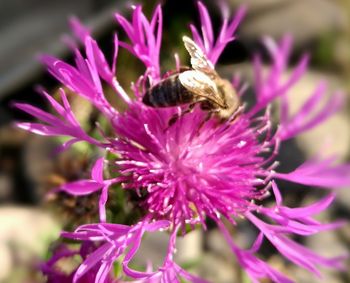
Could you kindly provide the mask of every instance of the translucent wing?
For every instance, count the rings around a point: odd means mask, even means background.
[[[193,40],[186,36],[185,37],[184,35],[183,40],[185,47],[189,53],[191,58],[191,65],[194,70],[200,71],[208,75],[211,79],[215,79],[218,76],[214,68],[213,64],[209,61],[204,53],[201,49]]]
[[[189,71],[185,71],[179,75],[179,79],[182,85],[187,89],[195,94],[200,97],[205,98],[211,102],[216,104],[221,107],[225,107],[225,103],[223,99],[220,95],[216,85],[210,77],[204,73],[200,71],[194,70]]]

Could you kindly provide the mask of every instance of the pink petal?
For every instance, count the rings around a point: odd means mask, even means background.
[[[60,190],[64,191],[72,195],[78,196],[91,194],[92,193],[98,191],[102,186],[101,184],[95,181],[91,180],[79,180],[79,181],[68,183],[60,187]]]
[[[282,179],[301,184],[306,185],[315,186],[323,188],[338,188],[345,187],[350,185],[350,164],[338,165],[332,165],[326,160],[320,161],[307,162],[302,165],[295,170],[289,173],[276,173],[274,176],[279,179]]]
[[[78,18],[74,17],[71,17],[69,20],[70,25],[76,37],[83,43],[85,42],[85,38],[89,36],[91,32],[90,29],[85,26],[80,22]]]
[[[102,157],[97,160],[96,161],[92,169],[91,174],[92,179],[98,183],[102,184],[104,181],[103,177],[104,161],[104,157]]]

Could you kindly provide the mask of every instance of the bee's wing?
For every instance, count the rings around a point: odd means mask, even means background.
[[[192,92],[198,96],[205,98],[221,107],[225,107],[225,103],[223,99],[220,95],[215,83],[209,76],[202,72],[194,70],[186,71],[179,74],[179,79],[182,85],[188,90]]]
[[[207,58],[205,54],[199,46],[190,38],[184,35],[183,40],[185,47],[189,53],[191,58],[191,65],[194,70],[197,70],[202,72],[208,75],[211,79],[215,79],[218,76],[215,70],[213,65]]]

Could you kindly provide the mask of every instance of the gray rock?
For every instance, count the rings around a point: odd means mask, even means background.
[[[198,272],[202,278],[204,278],[210,282],[221,283],[229,283],[242,282],[239,277],[239,270],[233,262],[229,262],[216,255],[214,255],[211,253],[207,253],[202,256],[200,265],[198,268]]]
[[[195,262],[199,260],[201,258],[202,252],[203,239],[202,238],[202,232],[201,228],[196,230],[192,231],[189,233],[184,237],[178,237],[177,240],[177,253],[175,254],[175,258],[176,262],[180,263],[186,263]]]
[[[149,233],[143,238],[141,246],[136,255],[135,260],[136,264],[142,268],[146,268],[147,264],[152,263],[153,269],[155,270],[162,265],[166,252],[168,245],[169,238],[169,234],[162,232],[156,232],[152,233]]]
[[[6,243],[2,243],[1,241],[0,246],[0,255],[1,253],[0,262],[0,267],[1,265],[0,272],[0,282],[5,282],[5,280],[9,275],[11,271],[13,268],[13,262],[11,254],[9,247],[7,247]]]
[[[118,4],[112,1],[100,1],[84,0],[68,1],[70,0],[56,1],[30,0],[26,1],[14,0],[16,1],[6,0],[0,2],[0,35],[1,39],[0,52],[0,98],[5,96],[34,79],[42,72],[42,68],[36,57],[40,53],[59,55],[67,54],[68,50],[60,40],[63,34],[69,32],[68,21],[69,16],[75,15],[86,21],[87,18],[90,26],[92,26],[94,31],[100,32],[112,24],[113,18],[113,13],[118,7],[122,10],[124,1],[118,1]]]
[[[294,36],[297,46],[303,45],[313,39],[318,38],[321,34],[329,32],[334,32],[345,29],[349,23],[344,11],[338,2],[327,0],[270,0],[266,1],[252,0],[245,1],[241,0],[231,0],[232,7],[236,7],[243,2],[248,6],[248,14],[241,27],[241,37],[255,41],[263,35],[270,35],[278,39],[286,33],[290,33]]]
[[[218,229],[213,229],[212,231],[208,232],[207,239],[207,244],[210,251],[214,255],[224,258],[228,260],[232,260],[233,256],[233,254],[223,236]]]
[[[26,267],[36,263],[32,259],[43,257],[47,251],[48,247],[52,240],[56,239],[59,235],[59,225],[51,216],[40,210],[21,207],[9,206],[0,208],[0,224],[1,222],[0,245],[0,282],[10,282],[8,281],[2,281],[15,273],[22,272],[25,274]],[[14,259],[16,259],[16,263],[14,266]],[[15,281],[19,283],[24,281]]]

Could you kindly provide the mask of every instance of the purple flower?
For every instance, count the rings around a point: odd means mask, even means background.
[[[72,257],[79,257],[83,260],[90,256],[90,253],[97,247],[91,242],[87,241],[82,243],[80,250],[74,250],[63,244],[60,245],[54,249],[52,257],[48,261],[41,264],[40,269],[46,277],[48,283],[71,283],[76,276],[77,268],[72,271],[68,273],[63,271],[57,266],[60,260],[67,259],[72,259],[71,265],[74,262]],[[99,268],[98,264],[86,272],[75,281],[81,283],[92,283],[96,282],[96,273],[98,273]],[[111,274],[108,274],[103,282],[108,283],[116,283],[121,281],[114,280],[111,276]]]
[[[99,215],[101,223],[106,221],[105,203],[106,204],[108,196],[108,190],[109,186],[116,182],[120,182],[121,178],[115,178],[107,180],[103,180],[103,168],[104,158],[99,158],[95,163],[92,169],[91,175],[91,179],[85,180],[80,180],[62,185],[62,186],[55,191],[63,191],[72,195],[77,196],[86,195],[101,190],[101,195],[99,201]]]
[[[104,223],[83,225],[79,227],[73,232],[63,232],[62,237],[83,241],[89,241],[102,243],[96,250],[91,253],[75,272],[73,282],[78,282],[79,279],[92,269],[96,268],[98,264],[98,269],[95,282],[104,282],[108,276],[115,260],[119,258],[122,254],[126,253],[125,257],[122,263],[124,270],[127,275],[131,275],[135,278],[140,277],[147,277],[152,274],[138,272],[131,270],[128,265],[140,246],[142,236],[146,232],[153,232],[167,229],[169,226],[169,221],[158,221],[150,223],[145,220],[131,227],[125,225]],[[130,249],[126,252],[129,247]]]
[[[75,67],[50,56],[42,57],[50,73],[69,89],[92,103],[110,122],[116,137],[103,137],[98,140],[87,135],[75,118],[63,90],[61,90],[62,106],[44,91],[43,93],[59,116],[50,114],[28,104],[16,104],[21,109],[39,119],[44,123],[17,123],[20,127],[38,134],[54,136],[67,136],[72,139],[65,145],[65,149],[75,142],[84,141],[117,155],[119,159],[113,164],[121,175],[117,178],[107,180],[103,179],[103,159],[97,159],[90,178],[63,185],[59,189],[74,195],[84,195],[100,190],[100,223],[79,226],[74,232],[63,232],[63,237],[81,241],[97,242],[98,246],[83,262],[73,275],[74,283],[91,271],[96,270],[95,282],[107,282],[115,260],[122,263],[124,275],[142,282],[180,282],[180,277],[192,282],[205,282],[186,272],[173,261],[175,242],[179,229],[185,235],[187,225],[201,224],[206,230],[206,219],[210,218],[217,224],[232,251],[253,282],[268,278],[276,282],[293,282],[255,255],[264,240],[269,241],[281,255],[293,263],[319,276],[318,266],[341,268],[343,256],[329,259],[315,253],[293,240],[291,235],[307,236],[326,230],[337,228],[342,223],[322,224],[312,218],[316,214],[326,209],[334,199],[333,194],[320,201],[306,207],[292,208],[283,205],[281,193],[274,180],[281,179],[301,184],[326,188],[334,188],[350,185],[350,164],[336,165],[333,158],[309,161],[290,173],[279,173],[277,161],[281,143],[319,124],[340,108],[342,100],[342,93],[335,93],[325,106],[321,104],[326,92],[326,83],[320,83],[310,97],[294,116],[289,116],[289,107],[286,97],[287,92],[306,72],[308,57],[304,55],[287,80],[283,75],[288,65],[288,59],[292,44],[292,37],[286,36],[278,44],[269,38],[263,38],[272,60],[271,68],[264,72],[259,54],[255,55],[253,62],[256,103],[248,107],[240,107],[242,112],[221,123],[214,117],[206,121],[207,113],[197,106],[188,114],[182,115],[170,126],[169,121],[177,114],[186,109],[186,106],[159,108],[149,107],[142,103],[143,94],[147,91],[146,80],[153,86],[166,77],[161,74],[160,60],[162,29],[162,11],[158,5],[149,21],[139,5],[134,7],[131,22],[119,14],[115,16],[131,42],[121,42],[114,36],[115,50],[111,66],[88,30],[76,20],[71,21],[74,32],[85,48],[85,57],[71,41],[75,54]],[[191,25],[193,40],[204,53],[210,63],[214,65],[227,44],[235,38],[235,31],[244,14],[242,7],[231,21],[225,11],[222,26],[216,39],[208,12],[202,3],[198,2],[201,25],[201,32]],[[144,216],[134,226],[106,223],[105,208],[109,187],[115,183],[121,183],[124,190],[136,192],[140,197],[140,205],[144,210]],[[129,264],[139,247],[144,233],[164,230],[170,233],[168,252],[163,265],[155,270],[139,271],[130,268]],[[131,99],[118,82],[118,76],[123,74],[116,64],[119,46],[125,48],[145,65],[145,71],[131,87],[136,99]],[[237,246],[223,223],[223,217],[236,227],[236,217],[244,217],[260,232],[251,249],[244,250]],[[123,114],[114,109],[104,96],[102,81],[114,89],[128,107]],[[280,100],[281,114],[279,126],[274,128],[270,115],[270,104],[276,99]],[[244,84],[236,76],[232,83],[241,99],[244,103]],[[255,205],[271,195],[272,190],[275,198],[275,206]],[[175,57],[175,69],[179,71],[180,61]]]

